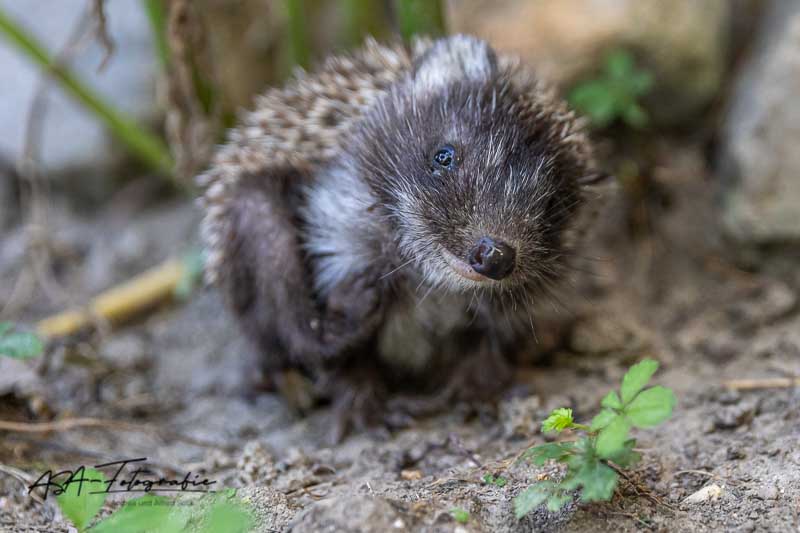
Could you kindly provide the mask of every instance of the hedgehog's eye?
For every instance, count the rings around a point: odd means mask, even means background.
[[[455,160],[455,149],[449,144],[438,149],[434,155],[433,158],[434,167],[442,169],[451,169]]]

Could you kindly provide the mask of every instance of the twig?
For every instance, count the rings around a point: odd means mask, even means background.
[[[667,508],[676,512],[677,508],[665,502],[660,498],[653,494],[647,487],[643,487],[623,470],[609,461],[604,461],[606,465],[613,469],[617,474],[628,482],[633,488],[637,495],[644,496],[652,502],[656,504]]]
[[[93,321],[98,319],[110,323],[119,323],[172,297],[178,284],[186,274],[186,265],[182,260],[172,259],[140,275],[99,295],[84,309],[76,309],[68,310],[40,321],[36,326],[37,334],[49,339],[72,335],[92,325]]]
[[[169,67],[166,71],[168,87],[168,106],[165,125],[169,143],[174,155],[176,173],[181,179],[190,183],[191,179],[209,159],[214,145],[214,135],[221,119],[214,86],[199,67],[213,74],[204,35],[202,24],[195,5],[188,0],[171,0],[169,4],[168,21],[166,31],[168,49]]]
[[[218,449],[230,449],[228,445],[196,438],[164,428],[160,428],[152,425],[138,424],[115,420],[84,417],[62,419],[46,422],[20,422],[0,420],[0,431],[7,431],[21,433],[38,433],[61,432],[77,429],[94,428],[102,428],[114,430],[148,433],[177,440],[197,446]]]
[[[725,478],[713,473],[701,470],[689,469],[673,472],[673,477],[678,475],[687,474],[694,474],[706,476],[710,478],[722,481],[727,484],[734,486],[738,484],[729,479]]]
[[[736,379],[723,382],[723,385],[727,388],[735,390],[750,390],[787,388],[800,387],[800,378],[765,378],[761,379]]]
[[[103,427],[111,429],[128,430],[136,431],[145,429],[145,427],[114,420],[108,420],[92,418],[69,418],[46,422],[19,422],[0,420],[0,430],[17,432],[30,433],[57,432],[66,431],[78,428]]]
[[[105,9],[105,0],[93,0],[93,13],[97,23],[96,30],[97,38],[105,50],[105,54],[98,67],[98,72],[104,70],[108,62],[114,53],[115,45],[108,32],[107,25],[107,19]]]
[[[3,473],[19,481],[26,489],[34,482],[34,478],[26,472],[11,466],[0,463],[0,473]],[[29,494],[38,504],[44,504],[44,500],[37,493],[29,492]]]

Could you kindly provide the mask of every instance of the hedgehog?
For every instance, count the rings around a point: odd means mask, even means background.
[[[535,339],[534,312],[569,277],[575,256],[614,180],[598,169],[583,123],[557,94],[513,56],[496,53],[486,41],[457,34],[443,39],[381,45],[370,39],[358,51],[329,58],[313,73],[299,71],[283,88],[274,88],[259,97],[198,180],[205,217],[201,228],[207,250],[206,278],[219,288],[229,309],[262,357],[262,371],[271,376],[302,375],[317,396],[332,402],[343,425],[368,423],[374,415],[392,411],[386,394],[412,382],[423,390],[406,396],[405,413],[431,405],[445,409],[461,400],[473,401],[503,389],[510,379],[510,360]]]

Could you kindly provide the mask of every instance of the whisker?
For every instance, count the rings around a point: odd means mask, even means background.
[[[412,258],[402,264],[389,272],[380,277],[379,280],[382,280],[386,278],[412,263],[414,260],[414,258]]]

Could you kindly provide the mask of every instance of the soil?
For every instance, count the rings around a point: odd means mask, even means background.
[[[795,531],[800,530],[800,388],[727,389],[726,380],[800,376],[800,315],[797,303],[800,261],[789,249],[758,258],[758,269],[735,266],[754,258],[725,243],[717,231],[713,181],[697,148],[666,142],[655,151],[651,185],[659,198],[620,205],[597,246],[603,251],[591,289],[583,292],[568,345],[545,359],[520,367],[508,395],[476,415],[454,404],[452,410],[395,432],[380,429],[352,435],[335,447],[325,441],[331,411],[323,407],[300,419],[274,394],[249,395],[241,383],[255,357],[212,289],[196,289],[187,300],[162,307],[129,324],[56,344],[39,362],[0,361],[0,419],[26,422],[81,416],[116,421],[116,425],[55,432],[3,432],[0,451],[0,529],[12,531],[68,531],[52,497],[43,503],[29,496],[26,484],[48,468],[70,468],[145,456],[152,471],[170,477],[197,472],[239,492],[254,508],[260,531]],[[151,193],[120,194],[101,212],[84,217],[58,204],[49,212],[54,270],[48,289],[27,293],[19,272],[31,272],[23,253],[24,229],[11,229],[0,242],[0,294],[27,297],[12,319],[25,324],[90,296],[193,246],[199,214],[188,201],[146,208]],[[540,510],[519,521],[513,516],[513,496],[543,476],[559,475],[556,466],[537,467],[513,460],[530,445],[546,441],[538,426],[552,407],[572,407],[578,420],[590,420],[606,392],[617,385],[628,366],[646,355],[663,363],[655,381],[674,389],[679,401],[673,417],[657,429],[636,432],[645,459],[622,480],[612,502],[587,505],[574,502],[555,514]],[[504,477],[508,483],[501,487],[482,482],[485,473]],[[469,512],[463,525],[452,517],[454,507]],[[120,504],[116,497],[105,511]]]

